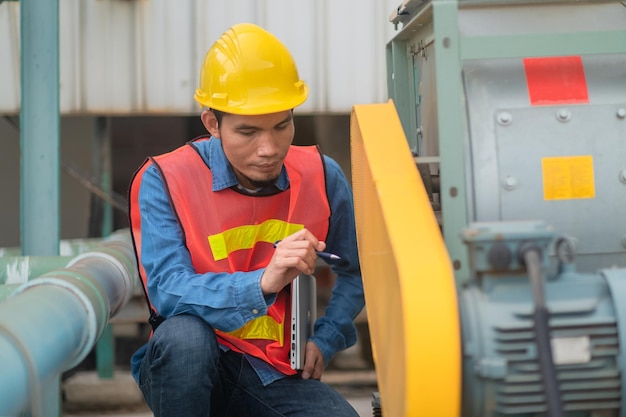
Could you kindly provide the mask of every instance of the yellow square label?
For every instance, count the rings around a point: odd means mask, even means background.
[[[544,200],[555,200],[572,199],[595,198],[595,188],[593,164],[593,158],[590,154],[586,156],[548,157],[542,159],[543,184],[544,196]]]

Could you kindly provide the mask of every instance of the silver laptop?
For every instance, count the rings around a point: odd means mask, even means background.
[[[310,275],[301,274],[292,282],[291,293],[291,315],[292,319],[291,334],[291,343],[290,356],[291,368],[295,370],[300,370],[304,367],[306,343],[313,333],[314,324],[317,317],[317,307],[316,278]]]

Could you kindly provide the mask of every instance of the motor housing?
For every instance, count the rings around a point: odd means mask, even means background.
[[[540,248],[542,255],[542,271],[546,304],[549,314],[549,333],[552,356],[562,406],[567,415],[588,415],[617,416],[623,395],[620,366],[623,362],[620,339],[626,319],[615,307],[626,295],[622,288],[612,286],[612,281],[626,280],[626,269],[612,269],[593,274],[576,272],[568,239],[559,237],[541,222],[471,223],[462,236],[468,248],[473,279],[460,289],[459,302],[463,336],[463,415],[479,416],[499,416],[508,415],[529,416],[547,412],[546,391],[542,380],[533,313],[535,302],[526,268],[519,256],[520,248],[531,243]],[[564,256],[562,245],[568,246]]]

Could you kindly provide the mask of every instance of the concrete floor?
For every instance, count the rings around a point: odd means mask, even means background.
[[[141,393],[130,373],[129,368],[118,368],[114,373],[114,379],[100,379],[95,370],[80,371],[63,381],[63,417],[153,417],[145,402]],[[361,417],[369,417],[373,416],[372,401],[373,393],[377,391],[376,374],[370,361],[363,359],[369,355],[363,355],[360,342],[350,348],[337,354],[322,376],[322,381],[332,386],[350,402]]]
[[[119,413],[107,411],[108,412],[83,412],[79,414],[73,413],[64,413],[62,417],[154,417],[152,413],[148,411],[124,412],[119,412]],[[358,413],[360,417],[371,417],[373,413],[371,405],[371,398],[358,398],[348,398],[348,400]]]
[[[132,377],[128,371],[116,371],[113,379],[105,380],[99,378],[95,372],[80,372],[63,382],[64,405],[63,417],[154,417],[146,406],[142,396]],[[376,390],[376,376],[373,370],[364,369],[360,370],[332,370],[325,372],[322,380],[337,389],[352,405],[361,417],[371,417],[373,413],[371,403],[373,394]]]

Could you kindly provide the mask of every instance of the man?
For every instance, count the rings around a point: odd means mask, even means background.
[[[299,77],[290,53],[276,37],[254,24],[238,24],[226,31],[207,52],[195,98],[205,108],[200,117],[210,136],[197,139],[165,155],[149,158],[135,175],[130,187],[130,221],[140,272],[151,311],[154,332],[148,344],[136,352],[132,360],[133,374],[155,416],[357,416],[355,411],[337,392],[319,380],[333,354],[357,342],[353,320],[365,305],[357,251],[351,189],[338,164],[312,147],[291,147],[294,135],[293,109],[306,100],[309,88]],[[341,255],[345,263],[333,267],[337,277],[325,316],[316,321],[314,334],[306,344],[304,368],[299,373],[291,368],[289,359],[290,317],[290,283],[300,274],[313,274],[318,252],[324,250]]]

